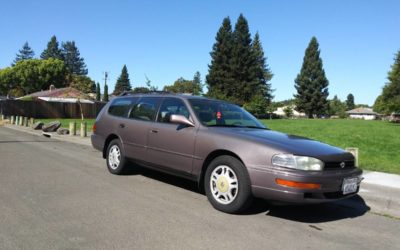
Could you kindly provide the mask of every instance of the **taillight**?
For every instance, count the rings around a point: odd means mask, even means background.
[[[92,128],[92,132],[95,133],[96,131],[96,123],[94,123]]]

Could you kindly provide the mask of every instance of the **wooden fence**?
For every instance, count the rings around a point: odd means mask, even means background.
[[[75,103],[52,102],[40,101],[33,101],[11,100],[0,100],[0,113],[6,116],[14,115],[28,117],[43,119],[48,118],[81,118],[81,113],[80,109],[79,104]],[[105,105],[107,102],[96,102],[92,104],[86,103],[82,103],[82,108],[83,114],[85,118],[96,118],[97,115]]]

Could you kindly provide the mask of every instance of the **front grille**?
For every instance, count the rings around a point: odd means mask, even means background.
[[[356,167],[355,166],[354,161],[342,161],[345,163],[345,167],[343,168],[342,168],[341,163],[343,162],[325,162],[325,166],[324,169],[347,169]]]

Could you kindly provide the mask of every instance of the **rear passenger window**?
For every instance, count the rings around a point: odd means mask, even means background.
[[[127,117],[132,104],[136,102],[137,98],[125,98],[121,99],[117,99],[114,101],[113,101],[108,110],[109,114],[116,116],[123,117]]]
[[[140,99],[139,100],[133,107],[129,117],[130,118],[148,121],[154,121],[158,108],[160,102],[160,98],[150,97],[144,97]]]
[[[170,116],[173,114],[177,114],[185,116],[187,118],[189,118],[190,114],[182,100],[175,98],[166,98],[161,105],[157,120],[160,122],[169,123],[170,121]]]

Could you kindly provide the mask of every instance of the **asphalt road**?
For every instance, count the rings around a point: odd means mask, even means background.
[[[368,212],[369,208],[359,196],[344,202],[313,206],[272,206],[258,199],[248,213],[243,215],[230,215],[219,212],[213,209],[204,195],[198,192],[194,183],[170,176],[161,174],[132,165],[132,171],[125,176],[116,176],[109,174],[100,153],[89,147],[36,136],[0,127],[0,249],[199,249],[392,249],[398,249],[400,245],[400,220],[386,217]]]

